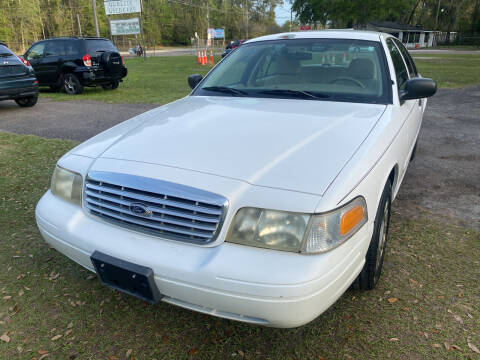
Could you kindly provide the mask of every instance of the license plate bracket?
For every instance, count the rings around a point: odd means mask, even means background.
[[[139,298],[153,304],[159,301],[162,297],[154,281],[154,274],[152,269],[147,267],[116,258],[98,251],[94,251],[90,258],[95,268],[97,274],[102,284]]]

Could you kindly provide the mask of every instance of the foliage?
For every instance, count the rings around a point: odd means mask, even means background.
[[[207,6],[210,27],[221,27],[225,28],[227,39],[245,38],[248,31],[248,37],[252,37],[265,34],[271,26],[276,26],[274,9],[282,0],[204,0],[143,0],[143,10],[142,19],[146,41],[149,46],[170,45],[189,45],[196,31],[200,38],[205,38],[207,31]],[[36,40],[57,36],[75,36],[82,35],[94,36],[95,34],[91,0],[0,0],[0,40],[6,41],[16,51],[22,52]],[[106,16],[102,0],[96,0],[96,7],[98,16],[100,35],[104,37],[110,37],[109,19],[131,18],[139,14],[118,15]],[[135,36],[122,37],[116,37],[117,41],[128,43],[135,46]]]
[[[480,0],[397,0],[393,1],[389,0],[293,0],[292,8],[302,23],[313,23],[326,26],[327,21],[331,21],[332,28],[362,26],[373,20],[387,20],[412,25],[420,25],[424,27],[445,31],[480,31]]]

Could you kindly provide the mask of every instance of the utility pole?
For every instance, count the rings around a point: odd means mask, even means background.
[[[290,27],[290,31],[289,29],[290,33],[292,30],[292,8],[290,11],[290,16],[291,14],[290,19],[290,25],[289,23]]]
[[[207,38],[206,49],[208,46],[210,38],[209,25],[209,1],[207,0],[206,14],[207,26]]]
[[[82,37],[82,30],[80,20],[79,14],[77,12],[77,20],[79,31],[80,37]]]
[[[100,37],[99,27],[98,22],[96,8],[96,4],[95,0],[92,0],[92,5],[94,21],[95,29],[97,38],[98,37]]]
[[[440,8],[441,0],[438,0],[438,4],[436,18],[435,29],[438,30],[438,24],[439,16]]]
[[[248,25],[249,27],[248,20],[249,15],[248,12],[248,0],[245,0],[245,9],[246,19],[246,23],[245,34],[246,32],[245,40],[249,39],[248,38]]]

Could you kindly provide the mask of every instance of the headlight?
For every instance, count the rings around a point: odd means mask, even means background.
[[[245,245],[280,250],[297,252],[314,253],[326,252],[336,247],[345,241],[358,231],[367,220],[367,212],[365,200],[360,196],[344,206],[329,213],[313,215],[253,208],[241,208],[234,217],[225,241]]]
[[[368,220],[366,203],[363,197],[358,197],[340,208],[328,213],[316,215],[312,216],[309,232],[305,244],[304,251],[308,253],[316,253],[328,251],[338,246],[347,240],[357,232]]]
[[[81,205],[82,183],[82,178],[80,174],[67,170],[58,166],[57,165],[53,174],[51,185],[51,189],[53,194],[63,199],[79,205]]]

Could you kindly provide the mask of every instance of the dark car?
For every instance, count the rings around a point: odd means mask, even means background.
[[[31,64],[39,81],[40,86],[49,86],[54,90],[62,89],[69,94],[80,94],[85,86],[93,86],[100,85],[105,89],[116,89],[121,81],[127,74],[127,69],[123,63],[123,59],[116,48],[108,39],[98,38],[65,37],[43,40],[33,44],[24,55],[23,59]]]
[[[31,67],[26,66],[18,57],[11,52],[5,44],[0,42],[0,100],[14,100],[19,106],[26,107],[34,106],[37,102],[38,98],[38,82]]]
[[[227,45],[225,51],[222,53],[221,57],[223,58],[236,48],[242,45],[242,43],[246,41],[247,40],[237,40],[233,41]]]

